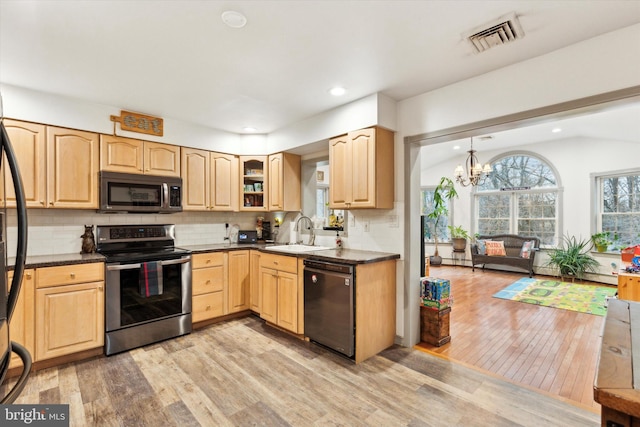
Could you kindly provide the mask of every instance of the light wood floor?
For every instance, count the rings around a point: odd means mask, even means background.
[[[413,349],[394,347],[357,365],[315,345],[289,336],[266,325],[258,317],[251,316],[210,326],[186,336],[120,354],[38,371],[32,374],[25,389],[16,403],[66,403],[70,404],[71,426],[386,426],[599,426],[599,416],[587,410],[451,361]]]
[[[493,298],[493,294],[525,276],[519,273],[510,273],[476,269],[474,273],[469,267],[431,266],[430,275],[450,280],[454,303],[450,316],[450,328],[451,342],[438,348],[422,342],[419,347],[452,360],[482,369],[513,381],[592,408],[599,412],[600,407],[593,399],[593,382],[601,342],[600,335],[604,317]],[[586,282],[586,284],[605,285]],[[544,276],[538,278],[551,279]]]

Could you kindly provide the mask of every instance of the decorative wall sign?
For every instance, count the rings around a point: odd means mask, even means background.
[[[122,130],[159,136],[163,136],[163,119],[155,117],[127,111],[121,110],[121,115],[117,116],[111,115],[110,118],[111,121],[120,123]]]

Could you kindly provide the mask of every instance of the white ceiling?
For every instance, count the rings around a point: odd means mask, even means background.
[[[640,0],[619,0],[415,1],[148,1],[0,0],[0,82],[163,117],[186,121],[236,133],[249,124],[266,133],[378,91],[398,101],[596,36],[640,22]],[[525,34],[524,39],[475,55],[462,35],[511,11],[517,13]],[[228,9],[242,12],[249,22],[243,29],[225,27],[219,16]],[[347,94],[337,99],[326,92],[335,84],[347,87]]]
[[[640,101],[631,104],[620,105],[595,112],[588,112],[567,118],[562,116],[556,120],[551,119],[539,124],[525,126],[499,132],[475,135],[473,141],[474,148],[479,152],[510,149],[518,146],[538,143],[576,139],[601,141],[620,141],[636,143],[640,145]],[[421,150],[421,166],[425,171],[431,166],[461,155],[468,156],[465,152],[469,150],[470,138],[463,138],[433,145],[424,145]],[[555,129],[560,129],[560,132],[551,132]]]

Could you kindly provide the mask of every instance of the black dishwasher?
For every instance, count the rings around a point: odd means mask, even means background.
[[[307,259],[304,263],[304,333],[310,340],[353,358],[355,353],[355,328],[354,311],[355,296],[354,292],[355,278],[354,265],[341,264]]]

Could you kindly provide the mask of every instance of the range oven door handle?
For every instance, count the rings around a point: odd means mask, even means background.
[[[137,269],[142,267],[142,263],[135,264],[121,264],[107,265],[105,270],[111,271],[128,270],[133,269]],[[182,264],[190,262],[190,257],[186,258],[182,258],[173,260],[169,260],[161,261],[161,266],[169,265]]]

